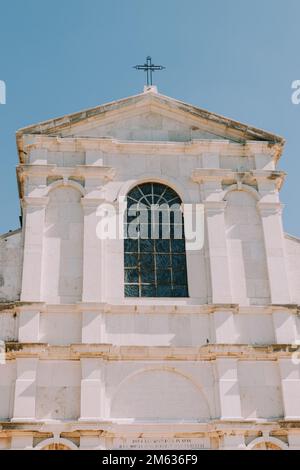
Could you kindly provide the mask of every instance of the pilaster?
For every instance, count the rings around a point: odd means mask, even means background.
[[[220,417],[221,420],[242,420],[241,404],[238,375],[238,359],[218,358],[216,360],[216,365],[219,383],[219,392],[221,416]]]
[[[38,358],[16,358],[17,366],[17,375],[15,387],[14,406],[12,421],[22,421],[26,422],[35,421],[36,415],[36,386],[38,362]]]
[[[265,245],[268,272],[271,301],[272,304],[290,304],[290,299],[289,286],[285,259],[284,240],[282,224],[282,205],[277,202],[265,202],[259,201],[257,206],[261,216]]]
[[[231,303],[232,299],[231,290],[229,266],[226,237],[226,232],[224,212],[226,207],[226,201],[207,201],[204,203],[205,207],[209,251],[210,271],[211,278],[212,300],[212,304],[225,303]]]
[[[22,280],[21,301],[41,301],[42,272],[43,252],[44,220],[45,222],[45,211],[48,201],[48,197],[25,197],[23,200],[24,226],[24,247],[23,270]]]
[[[97,421],[101,420],[106,416],[105,403],[105,391],[104,364],[101,359],[93,358],[81,358],[81,368],[82,372],[81,389],[81,406],[80,421]]]

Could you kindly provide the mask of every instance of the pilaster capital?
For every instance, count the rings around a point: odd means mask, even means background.
[[[224,200],[220,201],[204,201],[204,208],[206,213],[217,213],[224,212],[227,206],[227,201],[222,201]]]
[[[30,208],[45,208],[47,205],[49,201],[49,197],[35,197],[32,196],[28,197],[23,197],[23,199],[21,201],[22,207],[23,209]]]
[[[264,216],[275,214],[281,215],[285,205],[279,202],[266,202],[258,201],[257,206],[257,208],[261,215]]]
[[[80,201],[84,211],[88,211],[91,210],[96,209],[102,204],[107,203],[107,201],[103,198],[94,198],[83,197]]]

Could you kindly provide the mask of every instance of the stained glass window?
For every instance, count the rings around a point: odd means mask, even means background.
[[[148,182],[135,187],[127,194],[127,209],[125,217],[124,262],[125,269],[124,280],[126,297],[187,297],[188,293],[184,227],[184,220],[181,205],[181,200],[177,193],[169,187],[162,184]]]

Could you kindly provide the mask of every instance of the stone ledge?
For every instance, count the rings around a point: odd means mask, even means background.
[[[71,420],[73,421],[55,420],[57,421],[38,420],[29,424],[7,421],[0,421],[0,437],[9,437],[13,435],[46,435],[52,432],[54,428],[60,432],[64,432],[75,433],[82,436],[91,435],[102,437],[121,437],[125,432],[130,432],[130,436],[140,436],[142,432],[144,435],[158,433],[173,433],[175,437],[184,437],[185,432],[194,437],[201,437],[201,433],[216,433],[222,435],[233,432],[237,433],[260,432],[262,431],[274,433],[283,430],[286,432],[290,431],[300,431],[300,421],[286,421],[281,418],[271,420],[257,419],[236,421],[213,419],[207,422],[173,422],[141,421],[125,422],[121,420],[111,420],[83,421]]]
[[[272,314],[273,312],[284,311],[296,314],[300,312],[300,305],[296,304],[278,304],[241,306],[237,304],[228,303],[216,304],[198,304],[193,299],[189,299],[185,304],[161,303],[154,304],[132,303],[117,304],[93,302],[79,302],[75,304],[47,304],[44,302],[33,302],[16,300],[7,302],[0,302],[0,310],[9,310],[14,309],[17,311],[36,310],[45,313],[51,312],[56,313],[78,313],[86,311],[92,311],[105,314],[151,314],[155,315],[166,314],[208,314],[220,311],[230,311],[235,314]]]
[[[242,360],[249,360],[274,361],[284,358],[290,358],[295,351],[295,347],[289,344],[256,345],[230,344],[210,344],[197,347],[179,347],[157,346],[115,346],[112,344],[73,344],[66,346],[57,346],[44,343],[28,343],[6,342],[6,360],[11,360],[19,358],[38,358],[42,360],[56,359],[57,360],[79,360],[82,358],[97,358],[109,361],[212,361],[218,358],[234,358]]]

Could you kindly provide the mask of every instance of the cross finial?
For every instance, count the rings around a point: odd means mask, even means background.
[[[152,86],[152,74],[154,71],[161,70],[165,69],[165,67],[160,65],[156,65],[152,64],[152,60],[150,56],[147,56],[146,61],[146,63],[142,65],[137,65],[132,68],[135,68],[137,70],[144,70],[147,74],[147,87]]]

